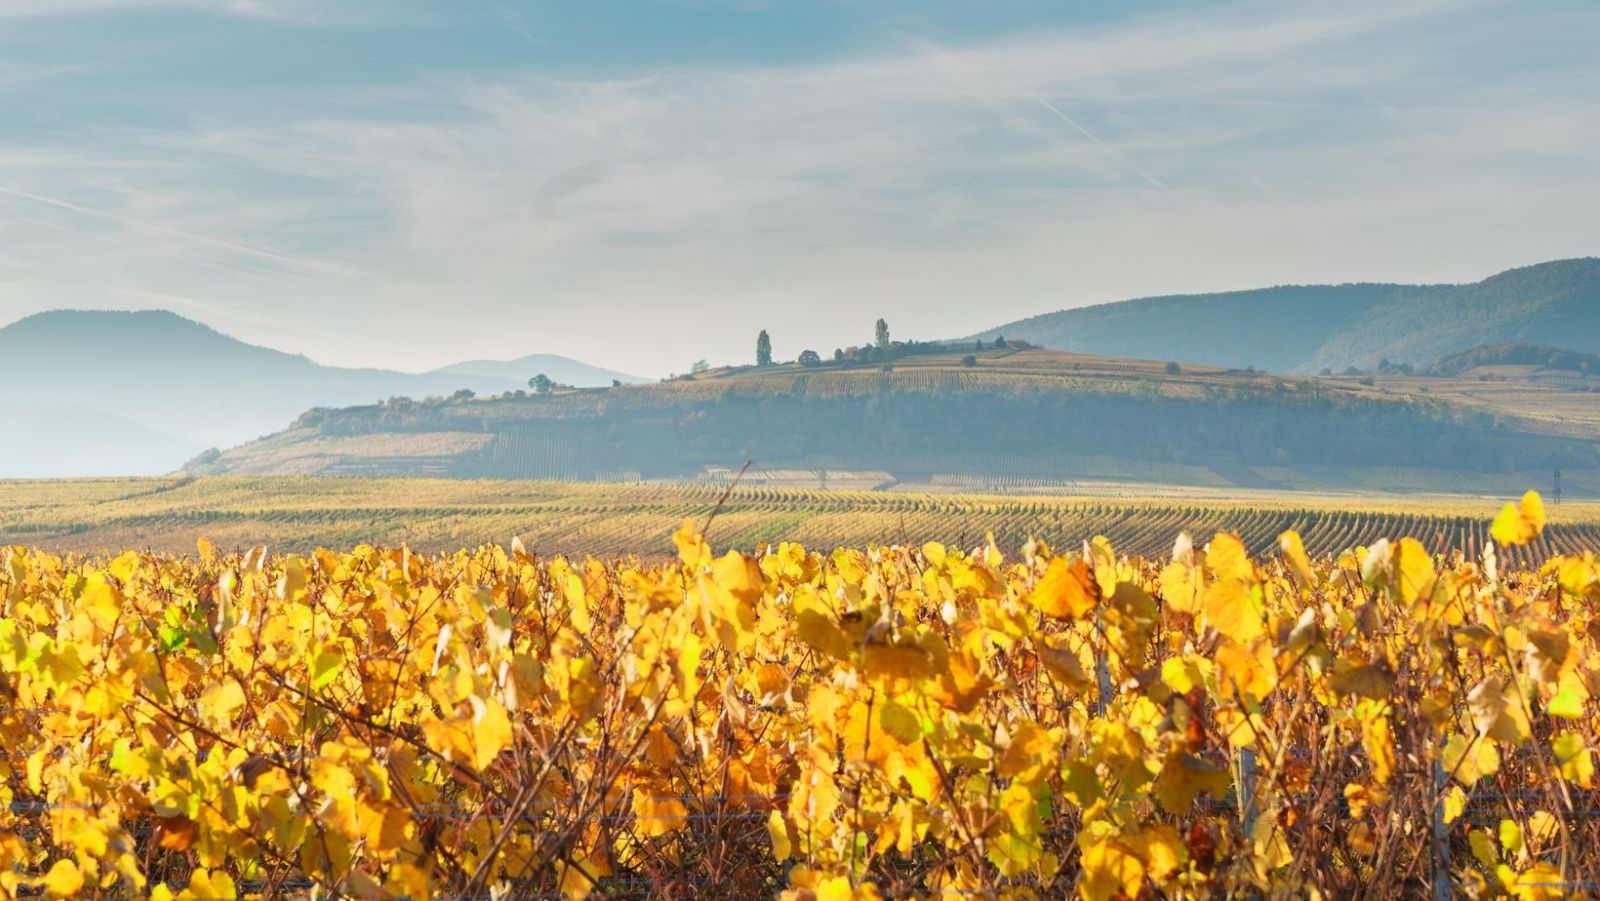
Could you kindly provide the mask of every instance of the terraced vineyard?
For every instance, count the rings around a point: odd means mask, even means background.
[[[496,436],[490,445],[490,456],[489,472],[499,478],[574,478],[579,476],[581,470],[571,435],[554,426],[538,423],[532,423],[520,429],[505,431]]]
[[[31,544],[53,549],[84,551],[126,546],[187,553],[202,534],[223,546],[247,547],[262,543],[287,551],[380,542],[436,551],[475,542],[508,542],[514,536],[540,554],[669,556],[672,535],[685,518],[707,519],[725,489],[716,485],[639,484],[264,477],[0,483],[0,544]],[[1332,500],[1308,493],[1274,501],[1202,496],[1162,499],[1029,497],[736,487],[716,515],[711,534],[723,545],[746,549],[784,539],[818,547],[858,546],[885,541],[913,545],[935,540],[966,547],[977,545],[991,532],[1002,547],[1018,548],[1033,536],[1062,547],[1102,534],[1126,552],[1157,556],[1169,549],[1179,530],[1201,535],[1235,532],[1254,553],[1267,550],[1281,531],[1296,530],[1314,554],[1332,553],[1385,536],[1412,535],[1434,552],[1456,549],[1475,556],[1487,545],[1491,502],[1484,499],[1350,497]],[[1520,563],[1556,554],[1600,550],[1600,504],[1571,504],[1552,510],[1552,525],[1536,543],[1513,552]]]

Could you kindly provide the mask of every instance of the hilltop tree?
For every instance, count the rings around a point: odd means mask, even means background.
[[[691,374],[698,374],[703,373],[709,370],[710,366],[709,361],[702,359],[694,362],[691,367]]]
[[[763,328],[758,335],[756,346],[756,365],[761,366],[768,366],[772,364],[772,351],[770,339],[767,331]]]
[[[528,380],[528,386],[539,394],[545,394],[550,392],[554,387],[554,382],[550,377],[543,373],[539,373]]]
[[[797,360],[800,365],[806,367],[813,367],[821,364],[821,360],[820,355],[814,350],[807,349],[800,353]]]
[[[875,327],[875,346],[880,350],[887,350],[890,345],[890,333],[887,321],[881,318],[877,320]]]

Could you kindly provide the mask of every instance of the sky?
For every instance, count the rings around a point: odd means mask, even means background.
[[[1044,311],[1154,294],[1344,281],[1467,282],[1516,265],[1599,253],[1600,5],[1587,0],[1296,0],[1197,2],[1045,0],[587,0],[583,2],[272,0],[0,0],[0,323],[51,308],[170,309],[240,338],[335,364],[422,370],[462,359],[557,353],[648,377],[687,371],[694,361],[748,362],[758,329],[769,329],[777,358],[869,342],[880,315],[898,338],[950,338]]]

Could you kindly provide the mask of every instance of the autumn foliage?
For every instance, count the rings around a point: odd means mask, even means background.
[[[1593,788],[1600,667],[1600,569],[1592,556],[1555,558],[1536,571],[1501,572],[1494,555],[1436,557],[1408,538],[1312,560],[1289,532],[1270,559],[1253,559],[1235,536],[1219,533],[1202,547],[1181,536],[1169,561],[1120,557],[1103,538],[1069,549],[1032,542],[1010,557],[996,546],[844,549],[823,556],[790,544],[719,556],[686,524],[672,565],[535,559],[516,544],[431,557],[368,547],[296,557],[220,553],[203,541],[197,557],[60,558],[22,548],[0,550],[0,896],[274,897],[319,891],[363,898],[555,895],[844,898],[981,894],[1026,897],[1426,894],[1438,881],[1460,894],[1562,897],[1600,880],[1600,827]],[[1533,495],[1495,520],[1496,541],[1521,546],[1544,529],[1544,511]]]

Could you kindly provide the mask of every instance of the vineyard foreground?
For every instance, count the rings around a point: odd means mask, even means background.
[[[934,541],[970,548],[992,534],[999,547],[1018,548],[1031,539],[1072,546],[1093,535],[1105,535],[1123,553],[1164,556],[1180,530],[1201,536],[1223,531],[1238,535],[1253,555],[1270,552],[1281,532],[1295,530],[1313,556],[1333,554],[1386,537],[1411,534],[1436,554],[1457,548],[1476,559],[1490,543],[1489,522],[1498,503],[1487,499],[1436,495],[1329,494],[1230,490],[1221,493],[1150,486],[1083,483],[1083,495],[1016,496],[739,486],[727,494],[716,484],[616,484],[546,481],[283,477],[171,477],[143,479],[0,481],[0,544],[24,544],[57,552],[103,552],[130,548],[183,554],[202,536],[224,549],[244,550],[262,543],[275,551],[299,553],[370,543],[433,553],[518,538],[533,553],[663,560],[676,554],[673,535],[686,517],[703,523],[715,507],[718,512],[708,539],[719,547],[749,551],[764,543],[792,542],[819,548],[895,543],[914,547]],[[1527,548],[1502,549],[1502,561],[1533,566],[1553,555],[1600,550],[1600,504],[1591,501],[1550,507],[1551,526]]]
[[[0,894],[211,898],[335,893],[364,898],[654,896],[845,898],[964,895],[1012,897],[1418,896],[1439,892],[1543,898],[1589,893],[1600,879],[1600,827],[1594,790],[1600,569],[1589,552],[1518,568],[1503,561],[1543,539],[1547,516],[1535,494],[1501,512],[1481,553],[1435,555],[1415,539],[1380,540],[1337,556],[1312,557],[1292,530],[1259,555],[1228,531],[1154,557],[1123,556],[1103,537],[1075,546],[890,546],[819,553],[785,542],[754,556],[715,553],[692,521],[674,533],[675,559],[654,564],[537,557],[518,543],[433,555],[367,546],[305,554],[224,553],[204,539],[182,557],[131,551],[82,559],[11,546],[0,568]]]

